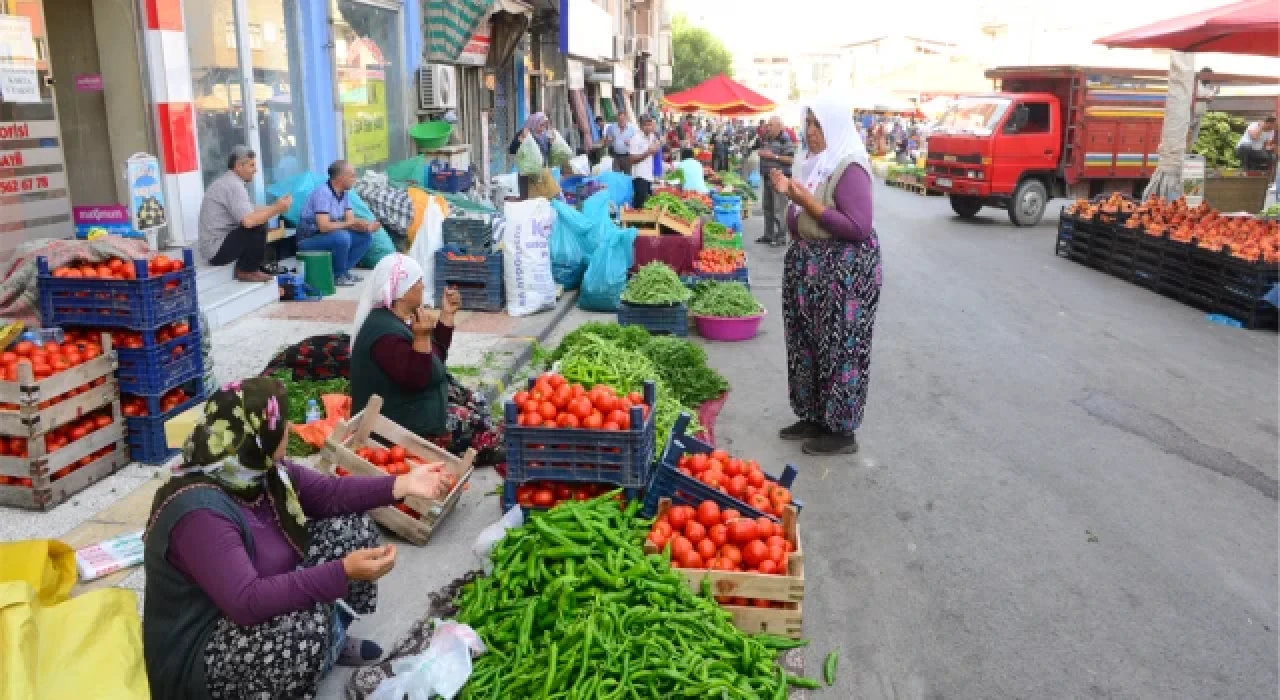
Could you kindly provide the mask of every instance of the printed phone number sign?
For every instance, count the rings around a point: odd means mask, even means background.
[[[41,191],[50,189],[52,184],[49,176],[42,175],[40,176],[34,176],[5,179],[0,179],[0,195],[18,194]]]

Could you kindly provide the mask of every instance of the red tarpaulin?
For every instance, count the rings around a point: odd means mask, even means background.
[[[711,78],[696,86],[687,90],[665,96],[664,103],[672,109],[683,112],[709,112],[724,116],[747,116],[772,111],[777,106],[771,101],[722,74]]]
[[[1113,48],[1135,48],[1166,49],[1184,52],[1211,52],[1280,57],[1280,3],[1276,0],[1245,0],[1232,4],[1155,23],[1099,39],[1094,43]]]

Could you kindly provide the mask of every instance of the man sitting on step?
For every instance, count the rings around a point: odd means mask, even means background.
[[[346,160],[337,160],[327,170],[329,181],[316,187],[308,198],[301,214],[297,230],[297,247],[300,252],[330,251],[335,285],[340,286],[354,286],[360,279],[350,272],[367,252],[372,242],[372,234],[380,229],[379,222],[358,219],[352,208],[349,194],[356,182],[356,175],[352,166]]]
[[[286,195],[269,206],[255,208],[246,185],[252,181],[258,169],[256,153],[243,145],[235,146],[228,158],[228,171],[216,178],[205,193],[199,216],[199,252],[211,265],[222,266],[235,262],[235,280],[249,282],[266,282],[272,278],[260,269],[264,259],[267,234],[267,223],[271,218],[284,214],[292,205],[292,195]]]

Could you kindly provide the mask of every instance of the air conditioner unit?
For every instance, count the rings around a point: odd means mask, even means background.
[[[635,40],[635,49],[636,53],[646,55],[652,55],[652,39],[648,36],[638,36]]]
[[[418,70],[419,110],[436,110],[455,109],[458,103],[456,67],[447,65],[436,65],[428,64]]]

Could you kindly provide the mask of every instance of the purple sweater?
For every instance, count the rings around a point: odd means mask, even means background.
[[[868,239],[872,231],[872,187],[870,175],[860,166],[850,164],[836,185],[833,197],[836,206],[826,209],[818,221],[821,227],[838,239],[854,242],[861,242]],[[793,236],[797,236],[797,222],[801,208],[793,203],[788,209],[787,216],[789,231]]]
[[[239,529],[232,521],[210,510],[197,510],[181,518],[171,531],[168,553],[169,562],[200,587],[230,620],[241,627],[261,624],[279,615],[309,608],[318,603],[333,602],[347,594],[347,580],[341,560],[299,569],[302,559],[285,536],[266,497],[253,506],[237,501],[250,530],[255,550],[252,558],[244,546]],[[394,476],[330,478],[307,467],[284,462],[305,514],[314,519],[361,512],[393,503]]]

